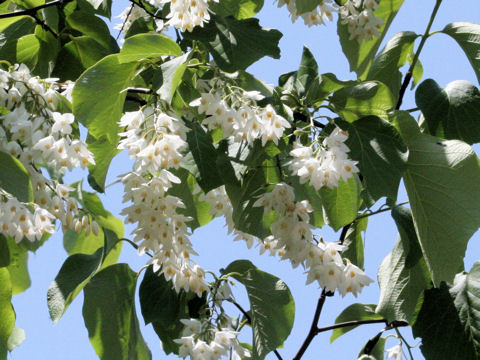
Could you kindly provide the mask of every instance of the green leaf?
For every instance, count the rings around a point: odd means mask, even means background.
[[[166,55],[174,56],[178,57],[182,55],[182,51],[179,45],[167,36],[160,34],[139,34],[126,39],[118,58],[120,63],[139,61],[143,59],[151,59],[160,58]]]
[[[256,14],[262,9],[264,2],[263,0],[224,0],[218,3],[214,2],[209,4],[209,8],[215,14],[222,17],[232,16],[239,20],[253,17]]]
[[[298,14],[302,14],[313,11],[316,7],[322,3],[322,1],[318,0],[294,0],[295,2],[295,6]]]
[[[398,33],[390,39],[383,50],[375,57],[367,75],[367,80],[376,80],[380,81],[389,87],[396,100],[400,90],[402,79],[402,75],[399,69],[406,64],[409,55],[412,54],[414,42],[419,35],[413,32],[408,31]]]
[[[313,207],[313,211],[310,215],[311,224],[317,228],[321,228],[325,223],[322,206],[322,200],[318,192],[311,186],[307,183],[303,184],[300,184],[298,176],[291,176],[287,177],[286,182],[292,186],[295,190],[295,198],[300,201],[304,200],[308,200]]]
[[[188,61],[191,56],[190,52],[183,55],[184,56],[177,57],[162,64],[160,67],[162,73],[163,81],[161,86],[156,93],[160,95],[160,98],[170,103],[174,94],[181,82],[185,71],[187,67]]]
[[[45,30],[39,25],[35,29],[35,36],[37,37],[40,46],[38,54],[38,61],[35,67],[32,71],[32,73],[38,75],[43,78],[50,77],[54,67],[61,45],[60,40],[55,37],[49,32]]]
[[[477,87],[465,80],[452,81],[442,90],[434,80],[428,79],[420,84],[416,92],[416,102],[424,115],[429,133],[433,135],[449,139],[459,139],[471,144],[480,142],[480,92]]]
[[[356,72],[359,79],[365,79],[366,75],[375,56],[386,34],[389,27],[404,1],[405,0],[383,0],[379,2],[379,7],[374,11],[374,15],[384,21],[384,25],[379,29],[380,35],[379,37],[375,37],[371,40],[359,43],[356,39],[349,40],[350,36],[347,24],[342,24],[340,17],[337,26],[337,31],[340,38],[342,49],[348,60],[350,65],[350,71]]]
[[[316,77],[318,77],[318,66],[316,61],[313,55],[309,49],[304,45],[303,52],[301,62],[299,69],[296,73],[295,85],[300,96],[304,96],[309,90]]]
[[[395,105],[394,99],[392,94],[386,85],[376,81],[366,81],[353,86],[345,87],[335,92],[331,98],[331,103],[339,115],[346,121],[352,122],[360,118],[370,115],[375,115],[381,117],[387,117],[388,111],[392,109]]]
[[[103,360],[142,360],[151,359],[151,354],[141,334],[135,308],[135,293],[137,274],[129,268],[128,264],[115,264],[104,269],[95,275],[84,289],[83,317],[88,331],[90,340],[98,356]]]
[[[453,288],[449,290],[446,284],[442,283],[439,288],[433,288],[425,291],[423,305],[421,308],[416,321],[412,327],[413,336],[422,338],[421,350],[426,359],[445,360],[457,359],[468,360],[475,360],[479,358],[479,354],[471,338],[465,332],[465,324],[461,322],[466,319],[461,317],[456,305],[457,304],[461,307],[464,303],[461,297],[456,299],[453,292]],[[478,286],[476,290],[478,295]],[[478,323],[474,324],[478,327]]]
[[[118,136],[118,122],[122,115],[126,94],[125,90],[135,75],[137,68],[137,63],[120,63],[118,55],[109,55],[85,71],[76,82],[73,92],[73,112],[78,121],[88,128],[90,134],[97,139],[101,139],[104,135],[110,142],[114,143]]]
[[[391,123],[397,130],[402,137],[403,140],[408,146],[409,140],[420,134],[420,128],[416,120],[411,116],[409,112],[396,110],[389,114],[389,120]]]
[[[112,0],[87,0],[87,2],[91,4],[95,10],[95,12],[102,16],[106,17],[110,19],[111,15],[111,12]]]
[[[14,259],[8,267],[9,272],[12,286],[12,295],[16,295],[23,292],[29,288],[31,284],[30,277],[28,271],[28,252],[26,251]]]
[[[375,311],[386,318],[390,322],[396,320],[401,320],[409,323],[413,323],[417,304],[424,290],[429,287],[430,282],[430,278],[415,231],[411,213],[408,208],[400,207],[395,207],[392,211],[392,216],[396,222],[400,235],[392,252],[384,259],[379,268],[378,273],[378,280],[380,288],[380,297],[378,305]]]
[[[13,64],[17,62],[16,57],[18,39],[33,32],[36,24],[34,20],[30,17],[24,16],[26,17],[15,17],[0,20],[0,58],[8,61]]]
[[[351,305],[344,309],[340,315],[335,319],[335,324],[351,321],[366,320],[377,320],[382,319],[382,316],[374,312],[376,305],[372,304],[364,304],[356,303]],[[330,343],[331,343],[344,334],[352,330],[359,325],[334,329],[330,339]]]
[[[362,232],[365,233],[367,229],[368,223],[368,216],[355,221],[348,229],[343,244],[347,249],[342,252],[342,256],[350,261],[357,266],[363,269],[364,267],[364,243],[362,237]]]
[[[460,46],[465,53],[475,72],[478,80],[480,83],[480,59],[478,55],[480,48],[480,25],[467,22],[455,22],[447,25],[442,31],[444,33],[452,37]]]
[[[0,234],[0,267],[5,267],[9,265],[11,261],[10,257],[10,253],[8,245],[7,238],[2,234]]]
[[[237,260],[230,264],[223,272],[224,274],[233,273],[240,273],[232,276],[246,287],[251,307],[250,311],[253,331],[253,359],[264,359],[267,354],[272,351],[281,346],[290,333],[293,326],[295,307],[293,298],[286,284],[278,278],[257,268],[249,260]]]
[[[311,105],[315,105],[319,106],[327,99],[328,95],[341,89],[347,87],[355,85],[357,83],[354,81],[344,81],[338,80],[334,74],[330,73],[319,75],[316,79],[311,82],[310,86],[307,90],[306,99],[307,104]]]
[[[216,161],[217,153],[212,143],[211,137],[203,129],[199,124],[187,122],[186,125],[191,129],[187,133],[187,142],[189,146],[189,149],[192,155],[199,173],[195,175],[198,183],[202,188],[205,193],[224,184],[221,179],[221,178],[216,165]]]
[[[96,190],[101,192],[105,192],[105,182],[109,167],[112,160],[120,151],[117,148],[119,137],[112,142],[105,136],[98,139],[93,136],[89,133],[86,140],[88,146],[88,150],[91,151],[94,156],[95,161],[95,165],[88,164],[89,176],[88,180],[90,185]]]
[[[118,52],[119,48],[114,38],[110,34],[107,24],[102,20],[91,12],[83,10],[76,10],[66,18],[68,25],[74,29],[79,31],[93,39],[97,42],[104,48],[110,50],[110,52]]]
[[[40,47],[40,42],[37,37],[33,34],[29,34],[22,37],[18,39],[17,43],[16,54],[16,61],[19,63],[23,63],[31,69],[35,68],[37,64],[38,60],[38,55]]]
[[[70,304],[78,294],[95,274],[99,268],[104,254],[104,247],[97,250],[94,254],[76,254],[69,256],[62,266],[55,279],[50,286],[47,293],[47,301],[51,319],[56,323],[62,316]]]
[[[21,202],[33,202],[33,190],[29,175],[27,171],[21,162],[7,153],[0,151],[0,167],[2,170],[0,173],[0,187],[14,196]]]
[[[0,359],[7,359],[6,355],[8,348],[8,340],[14,328],[15,320],[15,313],[13,307],[11,303],[12,293],[12,289],[10,280],[10,276],[7,268],[3,267],[0,270],[0,339]]]
[[[165,280],[164,276],[153,272],[153,266],[149,266],[146,271],[139,290],[140,303],[142,314],[146,324],[152,323],[155,331],[162,342],[162,347],[166,354],[172,353],[178,353],[179,345],[173,341],[181,337],[184,326],[179,319],[194,317],[198,317],[198,313],[194,313],[193,303],[197,298],[200,302],[200,306],[206,305],[205,298],[198,298],[196,294],[188,294],[183,291],[177,293],[173,287],[171,282]]]
[[[450,290],[450,294],[455,297],[454,303],[459,315],[460,322],[462,323],[466,336],[471,340],[474,346],[477,357],[480,357],[480,262],[476,262],[468,274],[457,274],[454,285]]]
[[[394,200],[396,199],[400,181],[406,169],[407,153],[407,148],[403,142],[401,137],[393,125],[389,122],[381,118],[374,116],[369,116],[358,120],[350,124],[345,122],[339,125],[350,134],[345,144],[350,148],[349,157],[353,160],[359,161],[357,165],[361,172],[366,190],[375,201],[384,196]]]
[[[360,202],[359,197],[359,189],[358,180],[356,177],[352,177],[346,183],[341,179],[337,187],[331,188],[322,187],[320,190],[320,194],[322,199],[325,222],[329,225],[336,231],[342,227],[354,221],[356,217]]]
[[[268,56],[278,59],[280,56],[280,51],[278,43],[282,35],[279,31],[272,29],[267,29],[260,27],[259,20],[254,18],[239,20],[232,17],[220,18],[212,15],[211,20],[202,28],[197,27],[190,33],[184,33],[185,39],[198,40],[204,42],[216,63],[221,69],[227,72],[234,72],[238,70],[244,70],[249,66],[264,56]]]
[[[77,58],[73,61],[78,60],[82,66],[82,69],[86,69],[92,66],[105,57],[112,53],[111,51],[100,44],[93,38],[89,36],[83,36],[79,37],[72,37],[70,42],[66,44],[63,50],[63,53],[72,54]],[[66,64],[65,66],[67,66],[72,64]]]
[[[444,141],[428,135],[418,135],[409,142],[409,155],[406,174],[404,180],[412,211],[416,232],[429,270],[433,281],[437,287],[441,281],[452,281],[455,274],[463,269],[463,259],[468,241],[480,225],[480,189],[478,185],[480,181],[480,170],[479,161],[471,147],[461,141],[451,140]]]
[[[384,359],[386,338],[380,337],[378,341],[370,352],[369,356],[376,360],[382,360]],[[365,348],[368,342],[360,352],[358,356],[359,360],[364,353]],[[362,358],[362,360],[367,360],[363,358]]]

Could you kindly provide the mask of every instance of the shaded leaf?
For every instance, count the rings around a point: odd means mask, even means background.
[[[402,320],[412,324],[414,320],[415,312],[419,299],[425,289],[429,287],[430,283],[430,277],[421,250],[416,234],[411,213],[409,209],[404,207],[395,207],[392,211],[392,216],[396,223],[400,233],[400,237],[397,241],[393,250],[382,262],[378,271],[378,280],[380,288],[380,298],[377,307],[375,311],[383,316],[390,322],[397,320]]]
[[[7,153],[0,151],[0,167],[2,170],[0,173],[0,187],[14,196],[21,202],[33,202],[33,190],[29,174],[21,162]]]
[[[223,273],[226,274],[235,272],[241,274],[232,276],[240,282],[246,287],[251,307],[250,311],[252,323],[253,335],[253,358],[262,359],[270,352],[281,346],[290,333],[293,326],[295,307],[293,298],[286,284],[280,279],[257,268],[248,260],[237,260],[227,266]]]
[[[137,278],[137,274],[129,268],[128,264],[116,264],[106,268],[95,275],[84,289],[83,317],[88,331],[90,340],[98,356],[103,360],[146,360],[151,359],[151,354],[140,332],[138,320],[136,315],[134,298]]]
[[[209,4],[209,8],[217,15],[222,17],[233,16],[238,20],[245,19],[253,17],[256,14],[262,9],[264,2],[263,0],[224,0],[217,3],[213,2]]]
[[[364,269],[364,242],[362,238],[362,232],[365,233],[367,229],[368,223],[368,216],[355,221],[348,229],[343,244],[347,249],[342,252],[342,257],[347,259],[360,268]]]
[[[418,135],[409,142],[409,157],[404,180],[412,211],[416,232],[429,270],[433,281],[437,287],[441,281],[452,281],[455,274],[463,269],[463,259],[468,241],[480,225],[480,189],[478,185],[480,181],[480,168],[478,159],[471,147],[461,141],[453,140],[444,141],[428,135]]]

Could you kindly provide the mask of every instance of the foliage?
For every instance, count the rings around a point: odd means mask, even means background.
[[[398,330],[410,326],[426,359],[477,359],[480,355],[480,262],[466,273],[463,260],[471,237],[480,227],[480,162],[471,145],[480,142],[480,92],[476,85],[462,79],[441,87],[434,79],[421,80],[424,71],[419,58],[424,45],[434,33],[445,33],[457,43],[480,80],[480,25],[455,21],[436,32],[430,30],[443,0],[437,0],[423,35],[407,30],[396,34],[379,49],[404,0],[314,0],[278,1],[289,10],[293,21],[300,17],[309,26],[325,22],[338,13],[337,30],[341,46],[355,79],[345,81],[330,73],[321,73],[315,55],[305,46],[297,69],[279,76],[278,85],[268,86],[248,72],[249,66],[266,56],[279,60],[281,32],[263,27],[254,16],[262,10],[264,0],[235,0],[133,1],[122,14],[122,42],[116,42],[104,18],[112,15],[110,0],[6,1],[0,5],[0,334],[0,360],[24,340],[26,332],[16,327],[12,296],[29,289],[28,259],[59,227],[63,233],[63,243],[68,255],[46,293],[51,321],[58,322],[74,299],[83,291],[83,317],[92,345],[100,359],[151,359],[151,352],[143,338],[135,305],[138,289],[142,321],[153,326],[165,353],[198,359],[282,357],[279,352],[294,326],[295,308],[292,294],[284,281],[245,260],[236,260],[217,273],[203,269],[188,235],[217,217],[224,217],[231,235],[305,271],[306,282],[322,289],[311,329],[294,359],[299,360],[317,335],[332,329],[331,341],[364,324],[381,323],[386,327],[366,343],[358,358],[379,360],[384,357],[387,330],[402,343],[387,351],[389,356],[410,348]],[[332,326],[317,327],[323,305],[331,296],[358,296],[373,280],[363,271],[366,257],[365,232],[377,213],[390,211],[399,233],[397,242],[378,268],[379,304],[356,303],[345,308]],[[112,160],[122,151],[130,155],[132,168],[118,180],[125,188],[122,220],[105,208],[98,194],[110,195],[105,182]],[[149,257],[144,268],[132,270],[129,264],[117,263],[124,244]],[[245,286],[249,305],[238,303],[231,287],[234,279]],[[415,92],[416,109],[400,109],[410,81]],[[81,169],[88,180],[65,184],[66,172]],[[318,234],[326,226],[340,233],[339,241],[327,241]],[[250,344],[239,342],[238,335],[248,326],[253,336]],[[396,203],[403,182],[409,202]],[[133,232],[125,236],[123,224],[133,224]],[[417,120],[410,114],[419,111]]]

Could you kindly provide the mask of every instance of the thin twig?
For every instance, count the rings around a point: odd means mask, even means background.
[[[131,3],[136,5],[143,9],[146,13],[156,19],[160,19],[164,21],[167,20],[167,19],[152,12],[143,4],[141,0],[137,0],[139,1],[137,2],[134,0],[129,0]]]
[[[407,201],[396,205],[392,207],[389,207],[382,209],[377,210],[377,211],[365,214],[360,215],[354,220],[356,221],[363,218],[372,216],[380,213],[385,212],[392,210],[397,207],[405,205],[409,203],[409,201]]]
[[[54,37],[58,39],[59,38],[59,34],[56,33],[44,20],[40,19],[36,13],[32,13],[34,14],[28,15],[30,16],[35,20],[37,24],[41,26],[44,30],[50,32]]]
[[[373,320],[362,320],[350,321],[332,325],[316,329],[316,334],[323,332],[340,328],[347,327],[362,325],[367,324],[384,323],[388,326],[388,323],[386,319],[375,319]]]
[[[326,300],[327,292],[324,288],[318,301],[313,320],[308,334],[301,347],[297,353],[293,360],[300,360],[303,355],[314,338],[316,336],[318,327],[317,326],[323,306]]]
[[[416,64],[419,58],[419,56],[427,39],[430,35],[429,33],[435,17],[441,4],[442,0],[436,0],[436,3],[424,34],[422,37],[421,41],[412,61],[410,67],[407,72],[401,87],[399,94],[399,98],[397,104],[395,108],[396,110],[400,109],[403,99],[406,90],[410,82]]]
[[[250,316],[248,313],[242,306],[232,299],[229,300],[240,310],[250,325],[252,324],[252,321]],[[276,356],[277,356],[278,360],[284,360],[276,349],[273,351]]]
[[[371,353],[375,346],[378,342],[381,336],[385,331],[398,328],[398,327],[409,326],[408,322],[402,321],[394,321],[392,322],[387,324],[387,326],[383,329],[374,337],[369,340],[365,346],[363,353],[369,355]]]
[[[129,17],[133,10],[134,6],[133,4],[131,5],[126,17],[125,18],[124,23],[123,21],[122,26],[117,35],[116,40],[118,41],[119,38],[124,29]]]
[[[56,0],[54,1],[43,4],[39,6],[28,9],[16,11],[8,13],[0,14],[0,19],[1,19],[20,16],[32,16],[38,11],[45,8],[58,5],[62,6],[74,0]]]

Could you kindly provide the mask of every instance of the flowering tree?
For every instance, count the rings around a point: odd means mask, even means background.
[[[291,331],[295,311],[292,294],[284,282],[246,260],[233,261],[219,273],[210,272],[192,259],[196,253],[188,235],[214,218],[224,216],[229,232],[237,239],[305,270],[305,282],[322,289],[312,323],[294,359],[300,359],[317,335],[333,329],[333,340],[357,326],[382,322],[386,328],[366,343],[359,356],[363,359],[384,359],[385,332],[408,326],[422,341],[421,349],[426,359],[480,358],[480,262],[466,272],[462,261],[470,238],[480,226],[480,163],[470,145],[480,142],[480,92],[468,81],[453,81],[443,89],[432,79],[421,81],[423,71],[419,58],[442,0],[437,0],[422,35],[407,31],[396,34],[380,51],[380,44],[404,0],[279,0],[278,7],[287,7],[293,22],[301,17],[308,27],[336,19],[342,50],[358,80],[340,81],[333,73],[321,74],[309,48],[304,48],[299,69],[279,76],[278,86],[268,87],[245,70],[263,56],[279,58],[280,31],[262,28],[255,16],[262,8],[263,0],[131,0],[117,29],[125,36],[121,48],[99,16],[110,17],[111,0],[8,0],[0,4],[0,166],[0,360],[23,341],[24,331],[16,327],[11,298],[28,287],[27,254],[39,248],[60,224],[68,256],[47,292],[51,320],[58,321],[78,294],[84,292],[83,315],[91,343],[101,359],[151,359],[150,351],[142,338],[134,302],[138,295],[144,322],[152,324],[165,352],[192,359],[263,359],[270,353],[282,360],[279,350]],[[390,210],[400,235],[394,247],[377,270],[380,295],[377,305],[357,303],[347,307],[330,327],[318,328],[318,320],[327,297],[359,296],[363,288],[374,281],[362,271],[364,255],[362,236],[371,215]],[[124,219],[117,219],[104,207],[97,193],[104,193],[108,165],[121,150],[129,153],[132,169],[118,180],[124,185]],[[452,22],[439,31],[457,41],[480,80],[480,24]],[[135,271],[117,259],[124,243],[134,246],[146,259],[146,266]],[[78,167],[88,172],[89,191],[80,180],[66,185],[64,175]],[[238,304],[230,286],[234,280],[244,285],[250,304]],[[402,99],[410,83],[415,90],[416,109],[402,110]],[[399,334],[399,345],[387,350],[387,357],[398,359],[411,348]],[[328,226],[341,233],[337,241],[324,241],[321,228]],[[397,192],[403,178],[409,202],[397,204]],[[252,343],[239,342],[238,336],[246,326],[252,329]],[[124,223],[135,224],[132,234],[124,234]],[[408,63],[410,67],[404,76],[399,70]],[[89,131],[86,137],[79,136],[82,129]],[[420,111],[417,121],[411,114]]]

